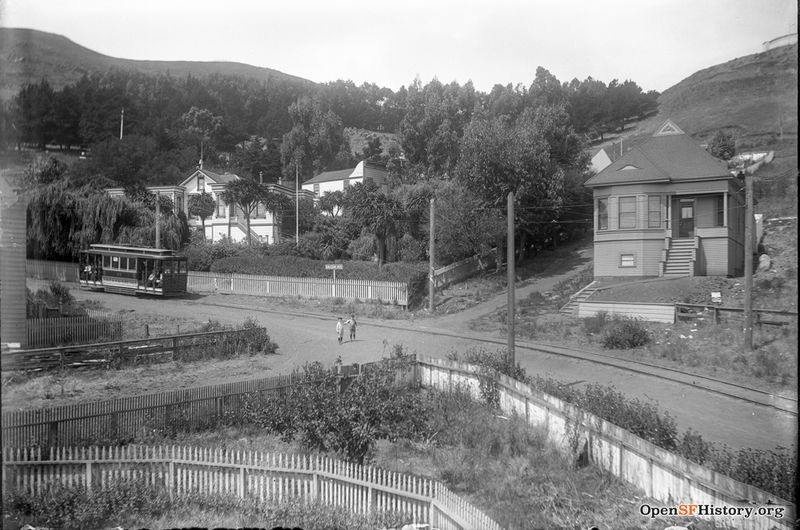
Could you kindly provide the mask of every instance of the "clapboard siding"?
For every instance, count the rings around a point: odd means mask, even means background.
[[[619,302],[581,302],[578,306],[578,316],[581,318],[591,317],[601,312],[605,312],[612,315],[641,319],[646,321],[668,323],[674,323],[675,319],[675,310],[674,305],[668,304],[621,303]]]
[[[702,273],[702,275],[716,276],[717,275],[723,276],[729,274],[728,265],[728,238],[700,238],[700,250],[702,254],[702,258],[705,265],[705,269]]]
[[[660,239],[636,240],[596,241],[594,247],[594,277],[611,276],[659,276],[659,263],[664,242],[663,237]],[[636,267],[620,267],[620,258],[621,254],[634,254]]]

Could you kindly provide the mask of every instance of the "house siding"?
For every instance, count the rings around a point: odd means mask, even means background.
[[[701,237],[699,251],[702,255],[702,260],[705,266],[704,275],[727,275],[729,266],[728,251],[728,237],[715,237],[707,238]]]
[[[663,236],[657,239],[642,239],[642,233],[638,232],[638,238],[620,239],[596,240],[594,247],[594,277],[612,276],[616,277],[627,276],[659,276],[659,262],[661,258],[661,252],[663,245]],[[620,267],[620,257],[625,254],[633,254],[635,261],[635,267]]]

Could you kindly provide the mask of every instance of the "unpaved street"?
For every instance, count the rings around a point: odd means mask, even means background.
[[[357,341],[337,345],[335,331],[335,317],[284,310],[274,304],[261,305],[261,299],[244,296],[209,295],[186,300],[156,300],[109,294],[85,292],[73,289],[76,298],[102,301],[104,308],[113,311],[126,310],[170,319],[180,316],[197,321],[216,320],[228,324],[238,324],[250,316],[266,327],[279,348],[279,355],[260,360],[251,373],[237,378],[264,376],[266,367],[272,373],[286,373],[308,361],[318,360],[328,365],[340,357],[345,364],[375,360],[387,355],[394,344],[402,344],[406,351],[444,358],[450,351],[464,351],[467,347],[501,348],[505,337],[478,334],[468,331],[466,321],[482,311],[489,312],[501,305],[504,295],[499,295],[460,315],[411,320],[359,320]],[[710,440],[721,442],[733,447],[773,448],[778,445],[786,447],[795,445],[797,424],[796,415],[696,389],[686,385],[584,360],[567,358],[526,349],[521,342],[517,349],[517,359],[529,373],[551,376],[572,383],[595,382],[612,385],[629,396],[656,402],[676,419],[680,430],[691,428]],[[561,277],[553,276],[527,285],[524,290],[546,290]]]

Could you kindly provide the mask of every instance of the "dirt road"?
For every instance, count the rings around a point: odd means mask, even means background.
[[[211,319],[234,325],[251,316],[267,328],[272,338],[279,346],[279,354],[266,360],[272,373],[284,373],[308,361],[334,362],[339,356],[345,364],[381,359],[396,344],[402,344],[406,351],[444,358],[451,351],[463,351],[469,347],[482,347],[492,350],[502,347],[496,343],[505,337],[479,334],[468,330],[468,321],[478,315],[492,311],[504,303],[504,295],[500,294],[477,307],[456,315],[412,321],[360,319],[357,340],[338,345],[335,333],[335,318],[329,315],[293,312],[276,306],[263,307],[260,299],[244,296],[209,295],[189,300],[156,300],[109,294],[72,290],[78,299],[97,299],[110,311],[126,310],[166,318],[184,316],[200,322]],[[521,342],[517,349],[517,359],[529,373],[544,375],[577,384],[594,382],[613,385],[628,396],[655,402],[675,418],[681,431],[690,428],[701,433],[706,439],[724,443],[734,448],[745,447],[768,449],[777,446],[794,446],[797,434],[797,416],[724,396],[712,394],[686,385],[584,360],[567,358],[528,349]],[[569,273],[527,283],[520,291],[548,290]],[[251,377],[262,375],[252,372]]]

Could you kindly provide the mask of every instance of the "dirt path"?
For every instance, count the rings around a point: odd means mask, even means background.
[[[260,298],[242,296],[210,295],[188,300],[156,300],[74,290],[78,299],[100,300],[107,310],[149,315],[157,320],[174,321],[181,318],[197,322],[213,319],[228,324],[237,324],[251,316],[267,328],[273,340],[279,344],[279,354],[274,356],[183,366],[183,374],[159,377],[157,368],[145,374],[126,371],[104,372],[104,376],[81,381],[80,393],[65,401],[82,401],[140,393],[149,386],[151,391],[209,384],[286,372],[309,361],[334,362],[339,356],[345,364],[379,359],[387,354],[395,344],[403,344],[404,350],[439,357],[477,345],[492,350],[502,347],[503,335],[467,331],[471,320],[505,305],[505,296],[501,294],[462,314],[411,321],[360,320],[357,340],[338,345],[335,336],[335,319],[329,315],[292,312]],[[594,382],[613,385],[628,396],[655,402],[675,418],[681,431],[689,427],[703,434],[704,438],[737,447],[769,448],[794,445],[797,434],[797,416],[723,396],[711,394],[685,385],[579,359],[572,359],[524,348],[522,341],[517,351],[518,362],[531,374],[539,374],[578,384]],[[571,273],[566,272],[527,283],[517,291],[520,298],[535,290],[546,291]],[[55,400],[26,399],[24,407],[53,406]],[[480,339],[492,339],[494,343],[483,343]]]

